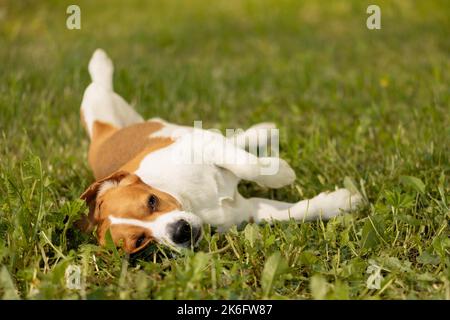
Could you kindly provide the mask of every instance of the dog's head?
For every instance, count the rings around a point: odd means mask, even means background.
[[[179,247],[188,247],[196,244],[201,236],[201,220],[191,213],[183,211],[179,202],[173,197],[144,183],[138,176],[124,171],[118,171],[108,177],[95,182],[80,196],[85,200],[89,209],[89,214],[76,223],[83,231],[91,231],[97,226],[97,237],[100,244],[104,246],[106,233],[109,228],[113,240],[116,245],[123,243],[124,250],[129,253],[135,253],[153,242],[161,243]]]

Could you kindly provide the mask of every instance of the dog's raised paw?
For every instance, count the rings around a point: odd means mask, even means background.
[[[262,164],[261,171],[262,174],[254,181],[259,185],[264,187],[273,188],[280,188],[293,183],[295,181],[296,177],[295,171],[293,170],[287,162],[280,158],[268,157],[264,158],[259,158]]]

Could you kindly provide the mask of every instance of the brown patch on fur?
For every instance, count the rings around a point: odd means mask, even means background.
[[[98,121],[94,121],[93,126],[92,138],[91,147],[91,149],[93,145],[95,146],[99,146],[111,136],[116,132],[119,130],[119,129],[108,123],[106,123]]]
[[[159,130],[163,127],[162,123],[155,121],[150,121],[136,124],[120,129],[120,130],[110,125],[95,120],[94,125],[92,142],[89,151],[89,163],[94,173],[95,179],[100,179],[122,168],[128,171],[135,171],[131,169],[137,168],[144,155],[171,144],[173,140],[169,138],[150,138],[149,135]]]
[[[92,231],[99,221],[99,218],[96,214],[97,205],[96,200],[98,192],[103,183],[107,181],[110,182],[119,183],[123,179],[129,175],[129,173],[124,171],[118,171],[113,174],[103,179],[97,181],[91,184],[83,193],[79,198],[85,201],[89,209],[88,215],[83,217],[74,224],[84,232],[88,232]]]
[[[124,249],[130,253],[136,252],[153,240],[151,232],[145,228],[123,224],[117,225],[110,225],[109,215],[119,218],[137,219],[143,221],[153,221],[162,215],[172,211],[181,209],[180,203],[170,195],[166,193],[153,188],[144,183],[138,176],[122,171],[118,171],[109,177],[101,181],[97,181],[89,187],[81,197],[85,200],[90,209],[89,215],[84,219],[83,223],[97,226],[97,239],[101,245],[105,245],[105,236],[108,229],[110,229],[113,240],[116,245],[123,241]],[[151,195],[157,197],[157,206],[155,212],[149,207],[148,202]],[[141,236],[145,237],[139,246],[136,246],[136,240]],[[101,191],[105,183],[111,183],[108,189]]]
[[[142,249],[154,240],[151,232],[147,229],[141,227],[129,225],[111,225],[110,227],[112,239],[115,244],[122,244],[124,250],[129,253],[134,253]],[[141,236],[144,239],[136,246],[136,242]],[[104,242],[104,240],[101,241]],[[101,244],[104,245],[104,243]]]
[[[140,152],[123,166],[119,169],[124,170],[129,172],[133,172],[137,170],[138,169],[141,162],[144,158],[144,157],[150,153],[159,149],[161,149],[173,143],[174,142],[171,138],[155,137],[157,138],[153,138],[149,139],[151,144]]]

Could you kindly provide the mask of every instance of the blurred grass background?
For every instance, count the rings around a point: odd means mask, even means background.
[[[450,135],[449,98],[450,9],[447,1],[377,1],[382,13],[382,30],[366,29],[368,1],[293,1],[289,0],[201,1],[76,1],[81,9],[81,30],[66,29],[68,1],[0,1],[0,265],[0,293],[5,297],[40,298],[281,298],[450,298],[448,184]],[[281,190],[265,190],[244,182],[242,193],[293,201],[342,185],[345,176],[352,177],[371,204],[356,215],[338,218],[329,223],[289,224],[256,227],[205,237],[197,253],[185,252],[173,259],[162,247],[150,253],[153,258],[131,261],[121,252],[111,255],[111,249],[97,248],[93,237],[84,236],[71,229],[71,223],[84,209],[76,199],[93,179],[86,162],[87,139],[78,119],[82,94],[89,81],[87,66],[91,53],[98,47],[105,49],[115,62],[115,90],[134,105],[146,117],[156,116],[191,126],[194,120],[202,120],[205,128],[244,128],[261,121],[275,121],[281,129],[281,155],[291,163],[298,175],[295,185]],[[64,288],[64,271],[69,262],[84,266],[83,291],[72,291]],[[384,267],[382,288],[370,291],[365,285],[369,260]],[[285,262],[287,267],[268,288],[262,276],[270,256]]]

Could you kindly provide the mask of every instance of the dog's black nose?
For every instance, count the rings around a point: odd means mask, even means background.
[[[172,231],[171,233],[173,242],[177,244],[184,244],[188,245],[193,242],[195,243],[198,239],[200,235],[200,228],[191,226],[187,221],[183,220],[179,220],[171,225]]]

